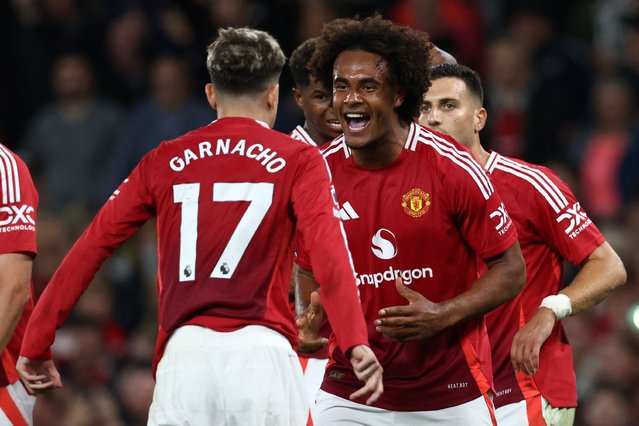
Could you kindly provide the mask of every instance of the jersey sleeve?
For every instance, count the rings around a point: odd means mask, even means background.
[[[549,245],[566,259],[574,265],[578,265],[606,240],[581,206],[579,202],[568,186],[551,171],[546,168],[540,168],[536,170],[538,177],[536,186],[529,191],[526,191],[526,195],[532,198],[529,205],[538,206],[530,214],[528,219],[532,226]]]
[[[479,258],[486,259],[499,254],[511,247],[517,240],[517,234],[512,221],[499,195],[494,189],[490,178],[474,159],[467,159],[463,167],[451,169],[447,176],[451,181],[446,186],[452,189],[452,208],[464,238]]]
[[[49,282],[35,307],[28,324],[21,349],[21,355],[34,359],[51,359],[50,348],[54,341],[56,329],[64,323],[71,310],[90,283],[105,259],[130,236],[155,214],[154,202],[145,180],[151,166],[148,162],[150,154],[132,171],[130,176],[122,183],[98,213],[92,222],[67,254]]]
[[[341,221],[338,217],[337,207],[327,165],[317,150],[312,147],[302,151],[301,166],[298,170],[292,190],[293,209],[297,220],[297,229],[296,236],[299,264],[306,269],[312,270],[320,286],[322,303],[325,308],[339,344],[344,352],[359,344],[368,344],[367,332],[359,299],[352,260],[347,247],[346,237]]]
[[[33,255],[37,254],[36,243],[36,220],[38,204],[38,195],[26,164],[15,154],[2,145],[0,146],[0,254],[23,252]]]

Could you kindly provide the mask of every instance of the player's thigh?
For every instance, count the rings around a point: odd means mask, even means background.
[[[19,381],[4,387],[0,388],[0,426],[29,425],[33,425],[33,409],[36,401],[36,397],[28,393]]]
[[[256,346],[247,351],[231,354],[225,363],[224,371],[220,378],[226,405],[227,425],[265,424],[270,425],[290,425],[294,426],[306,424],[309,406],[301,368],[296,353],[289,347]]]
[[[493,413],[492,401],[484,396],[480,397],[463,404],[438,410],[401,412],[396,412],[394,426],[409,426],[421,424],[444,425],[485,426],[493,426],[494,412]]]
[[[275,331],[262,327],[250,326],[230,333],[221,333],[199,327],[187,326],[177,330],[168,342],[156,373],[156,386],[149,416],[149,425],[241,425],[254,424],[277,425],[303,425],[306,421],[308,408],[301,370],[297,357],[287,340]]]
[[[527,401],[523,400],[518,402],[505,405],[496,409],[495,412],[497,420],[498,426],[528,426],[529,424],[526,402]],[[541,404],[538,409],[541,413]]]
[[[562,408],[552,407],[548,401],[544,398],[542,398],[543,416],[548,426],[572,426],[574,422],[575,414],[575,408]]]
[[[364,425],[387,426],[394,426],[393,420],[394,412],[353,402],[321,390],[317,393],[316,402],[313,413],[313,422],[315,426],[359,426]]]

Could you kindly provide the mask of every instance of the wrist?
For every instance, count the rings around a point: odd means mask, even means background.
[[[548,309],[555,315],[556,320],[560,320],[572,314],[572,306],[571,299],[565,294],[560,293],[556,295],[551,295],[544,298],[539,306]]]

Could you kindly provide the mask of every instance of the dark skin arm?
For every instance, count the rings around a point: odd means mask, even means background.
[[[396,281],[397,292],[409,301],[407,305],[383,308],[379,312],[379,317],[375,322],[376,330],[389,339],[403,342],[425,339],[435,335],[445,329],[474,317],[485,314],[514,297],[521,291],[525,282],[525,267],[519,244],[515,243],[512,247],[496,256],[485,260],[489,269],[482,276],[478,278],[470,289],[451,299],[437,303],[429,300],[419,293],[404,285],[400,278]]]

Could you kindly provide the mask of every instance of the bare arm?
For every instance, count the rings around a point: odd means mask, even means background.
[[[560,292],[571,298],[572,316],[597,305],[613,290],[626,282],[626,271],[621,261],[616,253],[608,243],[604,242],[587,257],[585,261],[581,263],[581,268],[571,285]],[[511,359],[516,372],[522,371],[526,374],[532,375],[539,369],[539,353],[542,346],[553,330],[557,319],[552,311],[545,307],[540,307],[532,318],[515,335],[511,349]]]
[[[427,299],[422,295],[409,289],[399,279],[396,285],[399,293],[409,301],[408,305],[385,308],[379,311],[380,318],[375,321],[376,329],[389,339],[401,341],[426,339],[449,327],[476,316],[486,313],[516,296],[521,290],[525,282],[525,267],[519,244],[515,244],[499,255],[486,260],[489,270],[478,278],[469,290],[451,299],[439,303],[435,303]]]
[[[19,321],[24,308],[29,299],[29,291],[31,278],[32,262],[32,257],[26,254],[20,253],[9,253],[0,255],[0,352],[4,350],[9,342],[14,331]]]

